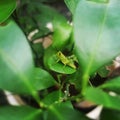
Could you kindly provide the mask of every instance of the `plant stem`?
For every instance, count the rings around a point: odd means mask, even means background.
[[[81,91],[82,95],[85,95],[86,88],[89,80],[89,75],[88,74],[84,74],[82,77],[82,93]]]
[[[46,108],[47,107],[44,103],[40,101],[40,98],[37,92],[35,91],[33,91],[32,94],[33,97],[40,107],[41,108]]]

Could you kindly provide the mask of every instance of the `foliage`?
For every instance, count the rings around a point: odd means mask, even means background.
[[[5,120],[7,119],[12,120],[71,120],[75,119],[90,120],[81,110],[77,110],[74,103],[79,103],[85,100],[92,102],[96,105],[102,105],[103,109],[100,115],[100,120],[113,119],[119,120],[120,104],[120,77],[109,78],[109,73],[105,67],[116,57],[120,54],[119,47],[120,49],[120,28],[120,18],[119,14],[120,8],[120,1],[118,0],[63,0],[71,13],[72,22],[54,8],[50,6],[52,3],[56,3],[56,1],[42,0],[34,0],[36,1],[28,0],[24,1],[10,0],[0,0],[0,10],[2,11],[0,14],[0,83],[0,89],[9,91],[22,96],[27,96],[33,99],[33,102],[37,103],[37,108],[27,104],[25,105],[14,106],[10,105],[0,107],[0,119]],[[50,28],[47,26],[49,25],[53,26]],[[111,91],[114,95],[110,95]],[[50,45],[48,44],[50,39]],[[45,43],[47,40],[47,46]]]

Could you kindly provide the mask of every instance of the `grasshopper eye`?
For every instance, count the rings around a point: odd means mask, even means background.
[[[61,54],[59,51],[58,55],[60,56]]]
[[[58,52],[58,55],[61,56],[61,52]]]

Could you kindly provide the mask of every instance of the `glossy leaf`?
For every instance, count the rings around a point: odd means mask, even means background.
[[[4,107],[0,107],[0,119],[3,120],[8,120],[6,119],[13,120],[42,120],[41,112],[43,111],[39,110],[38,110],[34,108],[26,106],[20,106],[22,107],[14,106],[2,106]]]
[[[110,91],[112,91],[120,94],[120,77],[119,77],[109,80],[99,87]]]
[[[45,97],[42,101],[44,104],[48,105],[52,105],[52,104],[60,102],[61,99],[62,101],[63,93],[60,91],[55,91],[51,93],[50,93],[46,96]]]
[[[0,23],[4,22],[12,13],[15,9],[16,7],[16,0],[0,0],[0,12],[1,10],[0,15]]]
[[[54,22],[54,27],[53,25],[54,29],[53,38],[53,42],[52,47],[56,49],[57,50],[61,50],[65,49],[65,47],[69,44],[70,40],[70,37],[72,32],[72,28],[67,22],[67,20],[61,20],[63,19],[59,20],[61,22],[56,22],[57,18],[56,20],[54,20],[53,24]]]
[[[12,21],[11,21],[5,26],[1,26],[0,29],[0,69],[1,67],[0,74],[0,87],[1,89],[5,89],[13,92],[20,93],[29,93],[31,94],[32,89],[33,91],[32,82],[31,76],[32,74],[34,65],[33,62],[32,57],[31,50],[28,43],[27,44],[27,40],[22,32],[18,26]]]
[[[76,70],[76,69],[73,68],[68,66],[69,65],[64,65],[63,63],[59,62],[58,61],[58,57],[57,59],[56,55],[58,51],[57,51],[51,47],[50,47],[46,49],[44,57],[44,63],[47,68],[53,71],[60,73],[67,74],[71,74],[77,71]]]
[[[56,83],[54,79],[48,72],[44,70],[39,68],[35,68],[34,73],[35,79],[34,80],[34,84],[33,84],[36,89],[36,90],[40,90],[45,89],[56,84]]]
[[[77,120],[78,118],[84,120],[90,120],[81,113],[73,109],[72,105],[68,102],[66,103],[61,103],[55,104],[50,106],[48,111],[46,112],[45,116],[46,120],[71,120],[76,119]]]
[[[120,18],[119,14],[120,8],[120,1],[118,0],[109,0],[109,2],[107,3],[99,3],[91,1],[85,0],[80,0],[80,1],[76,9],[74,17],[74,28],[76,47],[76,53],[78,57],[79,61],[80,64],[84,74],[90,75],[92,74],[99,68],[110,61],[119,54],[120,54],[119,47],[120,49],[120,34],[118,34],[120,31],[119,26],[120,28]]]
[[[107,109],[103,109],[100,115],[100,120],[114,120],[112,119],[116,120],[120,120],[120,111],[116,110]]]
[[[85,99],[89,100],[97,104],[102,105],[107,108],[116,109],[116,110],[120,110],[120,106],[119,108],[120,104],[120,96],[112,96],[107,93],[106,93],[100,89],[96,88],[87,88],[85,96]]]
[[[76,8],[78,3],[80,0],[64,0],[67,6],[70,10],[72,14],[73,14]]]

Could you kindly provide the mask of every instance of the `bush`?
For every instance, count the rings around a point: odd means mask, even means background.
[[[83,101],[87,101],[93,108],[99,105],[103,106],[102,112],[100,114],[100,120],[112,119],[119,120],[120,107],[120,87],[119,66],[116,67],[112,62],[120,53],[120,34],[119,36],[120,28],[120,18],[119,14],[120,8],[120,0],[69,0],[59,1],[51,0],[53,1],[45,0],[28,0],[24,1],[16,0],[0,0],[0,10],[2,11],[0,14],[0,83],[0,89],[9,91],[13,94],[16,94],[26,98],[27,103],[24,105],[15,106],[11,105],[2,106],[0,109],[0,119],[3,120],[9,119],[10,120],[74,120],[72,119],[90,120],[81,109],[85,109],[78,105]],[[53,4],[59,4],[64,2],[69,9],[68,13],[72,13],[66,17],[57,11],[57,8],[52,7]]]

